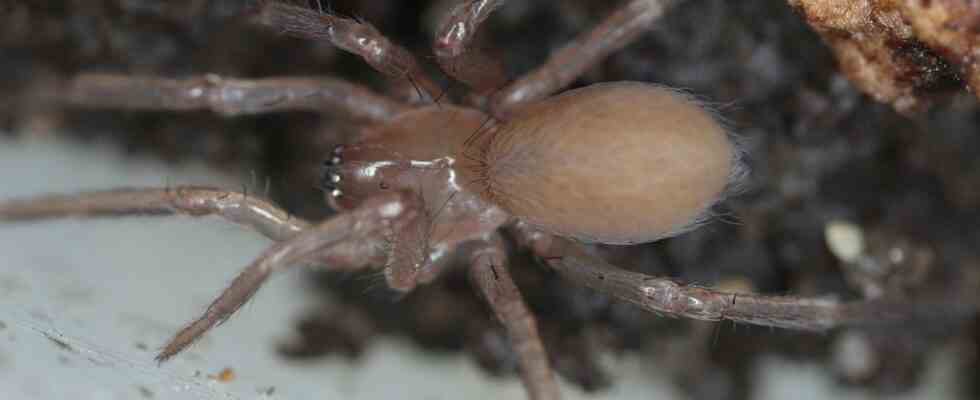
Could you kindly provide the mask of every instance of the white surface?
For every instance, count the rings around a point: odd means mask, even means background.
[[[287,363],[275,354],[275,344],[291,334],[291,321],[312,304],[299,287],[300,273],[274,277],[247,306],[185,353],[159,368],[153,361],[154,352],[184,323],[197,315],[237,272],[270,243],[248,230],[210,218],[143,218],[72,220],[26,224],[0,225],[0,363],[0,399],[264,399],[521,399],[525,395],[517,379],[489,379],[465,356],[437,356],[390,339],[375,341],[363,359],[352,364],[335,357],[307,363]],[[42,142],[19,143],[0,140],[0,198],[124,186],[156,186],[193,183],[239,188],[242,182],[194,166],[175,169],[153,161],[124,159],[114,148]],[[824,368],[772,359],[758,369],[759,399],[863,398],[862,391],[840,391]],[[627,358],[611,364],[617,380],[612,389],[593,398],[624,399],[680,398],[680,393],[658,369],[655,360]],[[947,398],[956,387],[941,367],[922,391],[907,398]],[[207,377],[231,366],[237,378],[223,384]],[[564,387],[566,398],[587,398],[573,388]]]

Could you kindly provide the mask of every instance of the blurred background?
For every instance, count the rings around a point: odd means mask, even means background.
[[[158,369],[151,355],[176,328],[199,312],[222,287],[269,243],[250,232],[214,219],[136,219],[0,225],[0,398],[45,398],[88,392],[88,398],[388,398],[459,398],[522,398],[514,358],[499,327],[460,271],[401,298],[385,290],[374,275],[343,275],[297,271],[274,280],[241,312],[187,354]],[[697,231],[651,245],[597,249],[613,263],[630,269],[706,285],[732,285],[760,292],[855,299],[876,295],[913,299],[939,293],[977,293],[980,286],[978,207],[980,200],[980,107],[968,92],[943,96],[928,110],[905,116],[860,94],[838,72],[833,57],[815,33],[782,1],[692,0],[674,9],[649,33],[587,73],[575,86],[603,81],[638,80],[684,88],[713,103],[748,145],[752,174],[750,191],[724,205],[724,218]],[[247,24],[242,17],[256,2],[246,0],[0,2],[0,198],[100,188],[201,183],[265,194],[294,213],[314,220],[330,215],[316,186],[318,166],[334,146],[348,139],[358,126],[341,116],[287,113],[226,119],[207,112],[126,112],[63,107],[44,94],[79,72],[110,72],[178,77],[207,73],[244,77],[325,75],[350,79],[401,98],[412,94],[409,84],[387,81],[359,60],[328,45],[283,37]],[[512,272],[539,320],[545,343],[570,397],[732,399],[803,397],[974,398],[979,338],[977,316],[938,310],[928,322],[885,331],[843,330],[821,335],[664,319],[559,280],[517,248]],[[619,2],[539,1],[505,4],[486,24],[482,46],[498,54],[514,77],[541,63],[551,52],[610,13]],[[438,19],[455,1],[325,1],[331,12],[362,18],[432,65],[428,44]],[[443,82],[453,96],[464,88]]]

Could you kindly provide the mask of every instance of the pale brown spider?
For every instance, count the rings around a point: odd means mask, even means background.
[[[528,74],[503,86],[503,71],[493,59],[467,47],[477,28],[503,0],[469,0],[456,7],[445,19],[434,43],[434,54],[444,72],[474,90],[466,105],[453,105],[437,97],[440,89],[408,52],[388,41],[368,24],[281,3],[262,2],[251,19],[286,34],[328,42],[364,58],[374,68],[394,79],[409,81],[419,89],[417,103],[407,103],[382,96],[356,84],[323,78],[232,79],[210,76],[177,80],[113,75],[81,75],[74,79],[63,94],[71,103],[84,106],[161,110],[209,109],[227,116],[295,109],[344,113],[367,122],[358,139],[328,155],[322,181],[329,203],[341,213],[323,222],[310,224],[255,196],[204,187],[124,189],[0,202],[0,220],[13,221],[65,217],[90,217],[156,214],[215,215],[251,227],[277,242],[241,273],[201,316],[177,333],[156,358],[164,362],[231,315],[254,294],[271,273],[296,265],[314,264],[339,271],[383,265],[388,285],[403,292],[436,278],[445,268],[460,262],[468,263],[473,281],[506,330],[519,357],[521,375],[531,399],[558,399],[559,392],[535,322],[507,270],[507,250],[498,229],[505,228],[561,276],[659,314],[712,321],[726,320],[767,326],[820,331],[843,325],[903,319],[902,308],[882,303],[841,303],[831,300],[729,293],[621,270],[592,255],[580,242],[627,244],[648,242],[682,232],[705,220],[713,205],[737,189],[745,174],[738,144],[701,104],[674,90],[642,83],[601,83],[548,98],[606,56],[638,38],[675,0],[632,0]]]

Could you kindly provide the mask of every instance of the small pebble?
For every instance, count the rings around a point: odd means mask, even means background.
[[[825,226],[824,234],[827,245],[832,254],[845,263],[852,263],[857,261],[864,252],[865,248],[863,233],[860,227],[850,222],[837,220],[838,221],[832,221]]]

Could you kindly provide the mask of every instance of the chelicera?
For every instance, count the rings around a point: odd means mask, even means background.
[[[266,201],[248,194],[201,187],[123,189],[0,202],[0,221],[155,214],[215,215],[253,228],[276,241],[232,282],[199,318],[180,330],[156,358],[161,361],[172,358],[243,305],[271,274],[302,263],[333,269],[383,268],[388,286],[404,292],[437,278],[446,268],[466,264],[474,284],[505,328],[519,358],[521,375],[531,399],[552,399],[561,397],[533,317],[507,270],[507,246],[501,231],[530,249],[561,276],[659,314],[713,321],[722,320],[811,331],[902,316],[892,305],[730,293],[621,270],[594,256],[582,246],[589,243],[627,245],[657,240],[693,228],[710,215],[712,206],[737,189],[746,175],[738,143],[705,107],[686,93],[638,81],[596,84],[547,97],[565,88],[592,65],[639,37],[675,1],[631,0],[536,69],[507,84],[499,64],[469,46],[478,27],[503,0],[468,0],[450,11],[435,38],[434,53],[442,70],[474,92],[460,105],[438,97],[440,89],[408,52],[394,45],[368,24],[286,4],[262,1],[250,20],[286,34],[328,42],[362,57],[377,70],[394,79],[410,82],[419,90],[416,101],[395,100],[353,83],[324,78],[279,78],[247,80],[211,76],[174,79],[112,75],[79,75],[65,89],[64,98],[78,106],[173,110],[208,109],[227,115],[293,110],[343,113],[367,122],[357,138],[326,155],[321,182],[327,201],[340,213],[320,223],[304,222]]]

